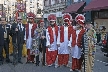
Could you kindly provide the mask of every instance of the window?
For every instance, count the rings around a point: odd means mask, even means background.
[[[108,18],[108,11],[100,11],[98,12],[94,12],[94,18],[100,18],[100,19],[104,18]]]
[[[51,5],[54,5],[55,4],[55,0],[51,0]]]
[[[30,3],[32,3],[32,0],[30,0]]]
[[[102,11],[104,12],[99,12],[99,18],[108,18],[108,11]]]
[[[41,14],[41,9],[38,9],[37,14]]]
[[[80,0],[74,0],[74,2],[78,2]]]

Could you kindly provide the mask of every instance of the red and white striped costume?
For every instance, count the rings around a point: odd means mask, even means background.
[[[74,30],[73,33],[74,36],[72,38],[72,70],[77,70],[75,69],[81,70],[82,61],[81,56],[81,45],[83,34],[84,36],[85,29],[81,28],[83,29]],[[81,24],[79,25],[84,26],[85,17],[81,14],[78,14],[75,19],[75,22],[76,20],[77,24]]]
[[[73,29],[71,25],[70,24],[71,22],[70,21],[72,18],[70,14],[67,13],[63,15],[64,23],[67,23],[69,25],[64,25],[60,26],[59,33],[58,35],[57,44],[61,45],[60,46],[58,49],[58,64],[59,66],[63,65],[67,66],[69,58],[69,52],[70,54],[69,46],[71,46],[71,41],[70,43],[71,38],[70,40],[71,36],[71,33]]]
[[[51,66],[54,62],[55,64],[55,62],[57,55],[57,43],[58,29],[58,25],[57,27],[56,23],[53,24],[55,25],[51,26],[48,26],[46,30],[46,37],[47,43],[46,41],[46,46],[50,46],[50,48],[46,48],[46,62],[48,66]],[[48,21],[51,22],[57,22],[56,21],[56,16],[54,14],[50,14],[48,17]]]
[[[32,39],[34,35],[34,31],[37,27],[37,24],[36,24],[34,22],[26,24],[26,33],[25,31],[26,35],[26,41],[27,55],[27,62],[33,61],[31,62],[35,63],[34,62],[35,55],[30,55],[30,50],[32,47],[31,48],[32,44]],[[35,18],[35,14],[34,14],[31,12],[28,13],[28,18],[30,19],[34,19]]]

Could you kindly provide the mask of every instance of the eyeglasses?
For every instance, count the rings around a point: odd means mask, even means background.
[[[33,18],[28,19],[31,20],[33,20]]]
[[[51,23],[56,21],[50,21]]]
[[[23,19],[19,19],[17,20],[21,20]]]

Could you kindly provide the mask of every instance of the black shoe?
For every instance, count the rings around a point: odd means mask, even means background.
[[[36,64],[36,66],[39,66],[39,64]]]
[[[45,63],[42,63],[42,66],[45,66]]]
[[[23,64],[23,62],[19,61],[18,62],[18,63]]]
[[[30,63],[30,61],[27,61],[26,64]]]
[[[8,60],[7,58],[6,62],[8,63],[12,63],[9,58]]]
[[[3,61],[0,61],[0,65],[3,65]]]
[[[35,62],[36,61],[32,61],[33,65]]]
[[[36,63],[36,66],[39,66],[40,61]]]
[[[108,64],[104,65],[107,66],[108,66]]]
[[[13,56],[13,53],[11,53],[10,56]]]

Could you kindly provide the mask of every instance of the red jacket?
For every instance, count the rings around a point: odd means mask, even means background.
[[[37,24],[35,23],[34,22],[32,28],[31,33],[31,37],[34,37],[34,31],[37,27]],[[28,39],[29,31],[29,24],[26,24],[26,39]]]

